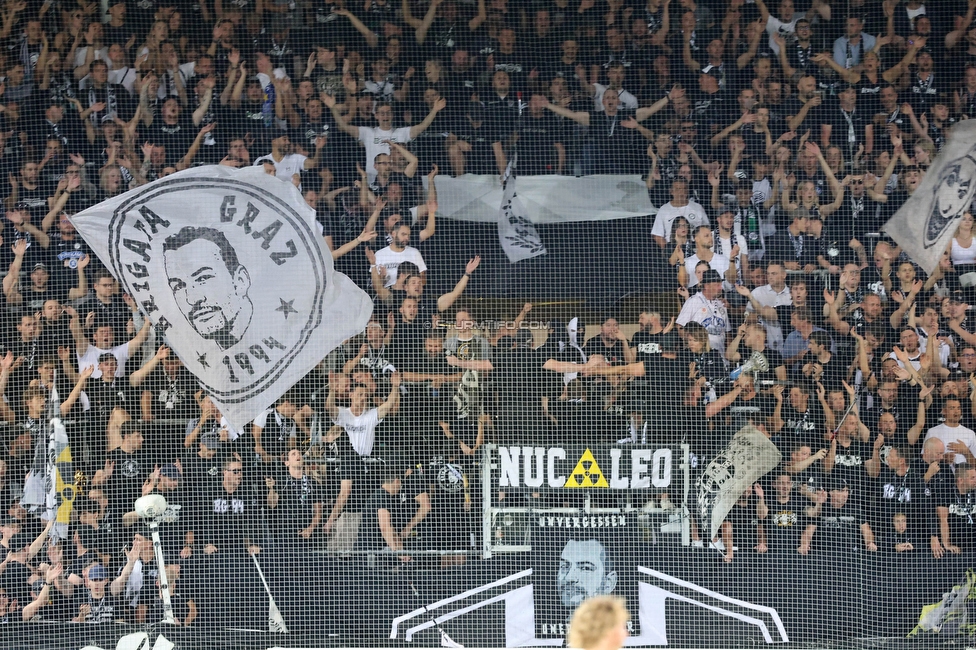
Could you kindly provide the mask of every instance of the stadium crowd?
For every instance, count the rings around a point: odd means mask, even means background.
[[[0,14],[0,195],[3,213],[0,498],[0,620],[154,621],[162,616],[153,551],[132,505],[140,495],[162,493],[170,504],[160,531],[178,621],[221,621],[191,584],[234,582],[220,567],[234,553],[297,566],[312,552],[375,551],[386,566],[426,560],[383,551],[447,550],[432,563],[455,566],[482,543],[478,450],[486,442],[688,443],[702,466],[746,423],[761,429],[783,452],[784,463],[744,493],[714,540],[695,538],[733,561],[736,546],[744,553],[806,554],[841,546],[866,552],[948,554],[976,551],[976,334],[967,309],[976,302],[976,253],[972,215],[966,214],[937,271],[927,276],[881,230],[918,186],[955,123],[976,116],[976,2],[777,0],[525,0],[348,0],[153,0],[92,2],[4,0]],[[337,265],[374,295],[376,311],[362,336],[347,342],[246,428],[232,427],[73,229],[70,216],[104,199],[200,164],[255,165],[296,185],[316,212]],[[581,320],[552,325],[544,342],[523,325],[534,307],[527,303],[517,315],[473,312],[463,298],[482,261],[474,256],[459,278],[438,277],[445,265],[426,246],[436,234],[437,175],[503,174],[518,147],[518,174],[641,174],[657,211],[639,264],[652,271],[654,294],[671,296],[679,309],[644,308],[631,338],[611,314],[588,341]],[[19,504],[52,414],[66,422],[79,490],[65,531]],[[502,505],[572,505],[550,495],[496,495]],[[675,494],[647,494],[663,510],[674,508]]]

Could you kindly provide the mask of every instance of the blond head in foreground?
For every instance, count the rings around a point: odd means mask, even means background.
[[[603,595],[587,599],[577,608],[572,618],[566,646],[586,650],[619,650],[628,636],[627,623],[630,618],[623,598]]]

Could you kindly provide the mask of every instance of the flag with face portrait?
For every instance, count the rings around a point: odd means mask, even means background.
[[[970,211],[976,188],[976,120],[964,120],[951,129],[947,143],[933,162],[917,188],[884,227],[885,232],[900,246],[912,260],[928,273],[932,273],[938,265],[950,241],[963,214]]]
[[[94,252],[119,281],[231,423],[239,429],[270,405],[343,341],[364,329],[373,307],[369,296],[336,270],[314,214],[293,183],[270,176],[258,167],[239,169],[222,166],[204,166],[176,173],[102,202],[70,219]]]

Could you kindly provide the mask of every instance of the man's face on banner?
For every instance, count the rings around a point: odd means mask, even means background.
[[[557,576],[557,588],[561,602],[565,607],[576,608],[587,598],[611,593],[616,586],[617,576],[615,571],[608,567],[606,551],[602,543],[595,539],[585,541],[569,540],[561,553],[559,570]]]
[[[233,332],[235,324],[250,303],[247,293],[250,286],[249,276],[241,265],[232,273],[228,268],[217,245],[207,239],[197,239],[175,250],[166,251],[164,259],[170,287],[181,311],[189,323],[202,337],[220,341]]]

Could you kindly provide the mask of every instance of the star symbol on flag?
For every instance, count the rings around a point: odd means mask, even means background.
[[[198,353],[198,363],[204,368],[210,368],[209,364],[206,359],[206,353]]]
[[[287,321],[289,313],[298,313],[298,310],[294,309],[293,304],[295,300],[286,301],[282,298],[279,298],[280,306],[274,310],[279,311],[283,313]]]

